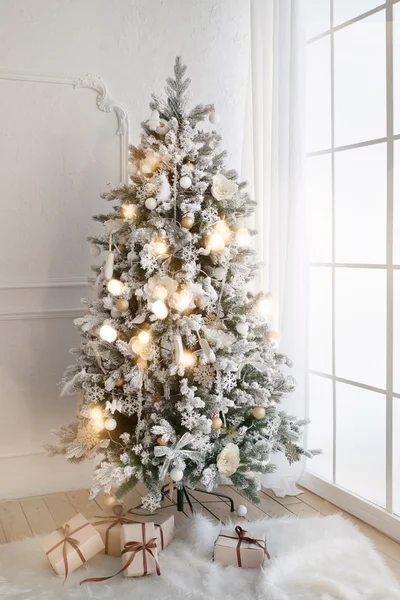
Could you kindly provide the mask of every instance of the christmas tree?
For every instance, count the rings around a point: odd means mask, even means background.
[[[95,470],[92,494],[117,488],[119,498],[141,481],[148,489],[143,506],[152,511],[160,504],[162,487],[168,475],[179,486],[193,487],[200,482],[210,491],[227,477],[253,501],[260,486],[260,475],[275,471],[271,456],[281,450],[290,461],[297,461],[304,454],[312,456],[299,445],[304,420],[297,420],[277,408],[284,395],[294,390],[294,380],[281,369],[290,362],[276,349],[276,334],[269,329],[263,312],[269,296],[249,292],[248,287],[261,265],[256,263],[250,240],[255,233],[246,227],[246,219],[253,213],[255,205],[235,172],[224,167],[226,153],[219,149],[221,138],[208,123],[215,124],[220,120],[212,105],[187,107],[187,91],[191,80],[185,77],[186,68],[177,57],[173,77],[167,79],[166,98],[152,96],[150,118],[142,124],[141,144],[130,148],[130,184],[123,184],[102,196],[113,204],[110,212],[93,217],[103,226],[103,234],[89,239],[93,256],[106,252],[102,266],[94,266],[96,299],[85,301],[88,313],[75,321],[83,340],[79,349],[72,350],[77,363],[67,368],[62,384],[62,394],[79,394],[77,420],[59,430],[60,445],[46,447],[51,454],[64,454],[71,462],[102,454],[103,459]]]

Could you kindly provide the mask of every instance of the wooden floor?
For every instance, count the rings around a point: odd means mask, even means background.
[[[90,501],[88,489],[69,492],[52,494],[13,501],[0,502],[0,543],[6,543],[26,537],[49,532],[61,525],[79,512],[88,518],[109,513],[110,509],[105,508],[101,497]],[[229,486],[221,486],[218,491],[230,495],[236,504],[246,504],[248,511],[246,518],[250,520],[260,518],[294,515],[303,518],[318,514],[329,515],[340,512],[356,524],[363,533],[371,539],[382,558],[400,580],[400,545],[373,528],[309,491],[305,490],[297,497],[276,498],[272,491],[263,491],[259,493],[260,502],[257,506],[249,503],[235,490]],[[200,492],[189,492],[192,498],[194,510],[217,520],[226,521],[231,516],[229,503]],[[175,499],[165,498],[162,510],[174,512],[177,525],[186,520],[191,515],[186,504],[186,513],[177,513],[174,503]],[[144,490],[140,485],[124,499],[124,504],[129,508],[137,506],[140,502]]]

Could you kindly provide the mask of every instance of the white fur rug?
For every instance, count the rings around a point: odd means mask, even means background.
[[[118,570],[120,562],[118,558],[98,556],[69,576],[66,584],[62,587],[62,579],[53,573],[35,538],[0,546],[0,600],[79,600],[83,599],[104,600],[178,600],[186,598],[192,600],[400,600],[400,593],[395,578],[384,564],[370,542],[349,522],[337,515],[326,517],[261,520],[246,524],[247,531],[265,531],[272,560],[265,563],[264,569],[242,569],[235,567],[224,568],[212,562],[212,549],[219,527],[201,515],[196,515],[178,534],[176,539],[160,556],[162,577],[152,576],[125,580],[121,575],[105,583],[91,583],[79,587],[79,581],[87,577],[113,574]]]

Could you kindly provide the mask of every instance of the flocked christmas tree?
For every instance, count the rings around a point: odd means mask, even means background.
[[[290,461],[298,461],[302,454],[312,455],[298,444],[304,422],[289,416],[278,408],[283,396],[294,389],[294,379],[283,374],[281,367],[290,361],[277,351],[275,335],[269,328],[262,311],[268,295],[248,292],[248,286],[260,267],[250,246],[252,234],[244,224],[256,206],[233,171],[224,169],[225,152],[219,150],[220,136],[208,126],[219,121],[213,105],[187,107],[187,91],[191,80],[185,78],[186,67],[177,58],[174,78],[167,79],[166,98],[152,97],[150,118],[144,124],[139,146],[130,148],[130,185],[121,185],[103,196],[112,203],[111,212],[94,217],[103,227],[104,233],[91,239],[93,256],[107,252],[103,265],[94,267],[96,300],[85,301],[88,313],[75,321],[83,339],[80,348],[72,350],[77,363],[67,369],[63,382],[63,394],[80,394],[77,420],[59,430],[60,446],[47,446],[51,454],[61,453],[73,462],[102,453],[104,458],[95,470],[93,494],[116,487],[120,497],[140,481],[149,488],[143,505],[152,511],[160,504],[161,488],[168,476],[190,488],[201,481],[210,491],[226,476],[253,501],[259,486],[259,474],[275,471],[271,455],[282,450]]]

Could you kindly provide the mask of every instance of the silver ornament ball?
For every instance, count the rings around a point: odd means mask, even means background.
[[[183,189],[188,189],[192,185],[192,181],[190,177],[186,175],[180,178],[180,187]]]
[[[213,272],[214,278],[220,281],[222,281],[224,278],[226,273],[224,268],[220,267],[216,267]]]
[[[219,115],[216,111],[212,111],[209,116],[209,119],[210,123],[214,124],[218,124],[220,120],[220,116]]]
[[[245,336],[246,336],[248,332],[249,326],[247,322],[241,322],[236,325],[236,330],[240,335]]]
[[[182,480],[184,475],[183,471],[175,467],[170,471],[170,476],[173,481],[178,482]]]
[[[105,429],[109,431],[113,431],[116,428],[117,424],[116,420],[114,418],[110,417],[111,418],[107,418],[104,424]]]
[[[96,245],[92,245],[90,248],[90,252],[93,257],[97,257],[99,256],[101,252],[101,248],[100,247]]]
[[[148,210],[154,210],[157,206],[157,202],[155,198],[151,197],[145,201],[145,205]]]

